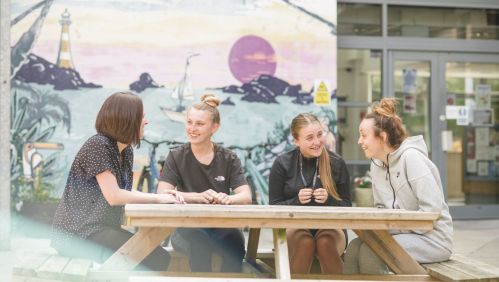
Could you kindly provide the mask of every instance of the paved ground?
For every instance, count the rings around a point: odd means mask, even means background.
[[[454,221],[454,252],[495,266],[499,268],[499,220],[472,220],[468,221]],[[33,253],[56,252],[49,246],[49,240],[45,238],[33,238],[32,236],[37,234],[44,235],[46,230],[40,226],[35,226],[29,229],[23,228],[15,228],[11,241],[12,250],[0,252],[0,281],[10,281],[11,277],[12,267],[24,257],[28,254]],[[260,245],[263,247],[272,247],[270,230],[263,230]],[[350,240],[356,235],[349,233]]]

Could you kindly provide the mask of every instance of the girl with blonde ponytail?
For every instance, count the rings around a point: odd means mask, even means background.
[[[329,151],[324,147],[325,137],[325,131],[320,121],[314,114],[304,113],[293,118],[291,125],[291,134],[297,147],[293,150],[279,156],[275,161],[272,167],[269,179],[269,204],[282,205],[335,206],[351,206],[349,184],[349,175],[344,160],[337,154]],[[348,241],[345,230],[307,229],[287,229],[287,235],[288,245],[290,253],[290,265],[292,273],[309,273],[313,258],[317,256],[324,274],[335,274],[342,273],[343,263],[341,257]]]

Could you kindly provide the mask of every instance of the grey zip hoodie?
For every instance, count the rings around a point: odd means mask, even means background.
[[[428,157],[427,147],[422,136],[420,135],[406,138],[398,149],[388,155],[384,161],[389,165],[385,165],[379,160],[374,160],[371,164],[371,173],[373,184],[374,203],[376,207],[394,209],[401,209],[417,211],[423,211],[440,212],[440,218],[434,223],[434,229],[429,231],[415,230],[408,231],[394,230],[390,233],[408,233],[413,232],[426,237],[440,246],[452,252],[453,237],[453,230],[452,221],[449,210],[444,198],[442,186],[438,169]]]

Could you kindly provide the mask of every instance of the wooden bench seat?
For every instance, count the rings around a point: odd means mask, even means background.
[[[211,277],[150,277],[136,276],[130,277],[129,282],[210,282],[214,281],[221,282],[276,282],[280,281],[299,282],[316,282],[323,281],[321,282],[334,281],[348,281],[352,282],[356,281],[360,282],[377,281],[409,281],[414,282],[425,281],[440,281],[438,280],[431,280],[426,277],[428,276],[419,277],[419,275],[392,275],[396,277],[390,277],[386,275],[349,275],[351,276],[343,275],[338,275],[325,278],[321,277],[313,278],[315,277],[294,277],[291,279],[286,279],[280,280],[272,278],[252,278],[230,277],[220,277],[215,280]]]
[[[427,270],[430,275],[441,280],[446,282],[463,281],[469,282],[474,281],[499,281],[499,268],[488,264],[459,255],[453,255],[450,260],[444,262],[429,264],[422,264]]]
[[[87,275],[93,265],[93,262],[85,259],[65,257],[51,254],[36,254],[29,257],[13,268],[13,281],[86,281]]]

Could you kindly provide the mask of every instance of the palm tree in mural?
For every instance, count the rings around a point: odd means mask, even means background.
[[[11,146],[11,179],[12,195],[11,199],[15,204],[18,200],[19,194],[19,189],[23,182],[22,175],[23,169],[22,165],[23,149],[24,144],[28,142],[44,142],[49,140],[53,135],[58,124],[61,124],[69,132],[71,125],[71,118],[68,103],[66,100],[54,94],[44,92],[35,89],[28,85],[20,84],[12,80],[12,89],[13,96],[11,100],[11,132],[10,136]],[[43,0],[29,8],[10,22],[12,27],[39,8],[42,7],[39,15],[31,25],[21,36],[11,49],[11,79],[15,76],[17,72],[27,60],[29,54],[33,48],[52,4],[54,0]],[[44,168],[42,176],[48,176],[54,173],[57,154],[53,154],[44,160]]]
[[[24,180],[22,176],[23,174],[23,147],[25,143],[46,142],[50,140],[58,126],[62,126],[69,134],[71,126],[71,114],[68,101],[58,95],[24,85],[13,90],[13,95],[11,102],[11,171],[12,199],[14,203],[18,201],[19,192]],[[53,154],[44,159],[42,177],[48,177],[53,175],[56,171],[56,161],[59,154]]]

